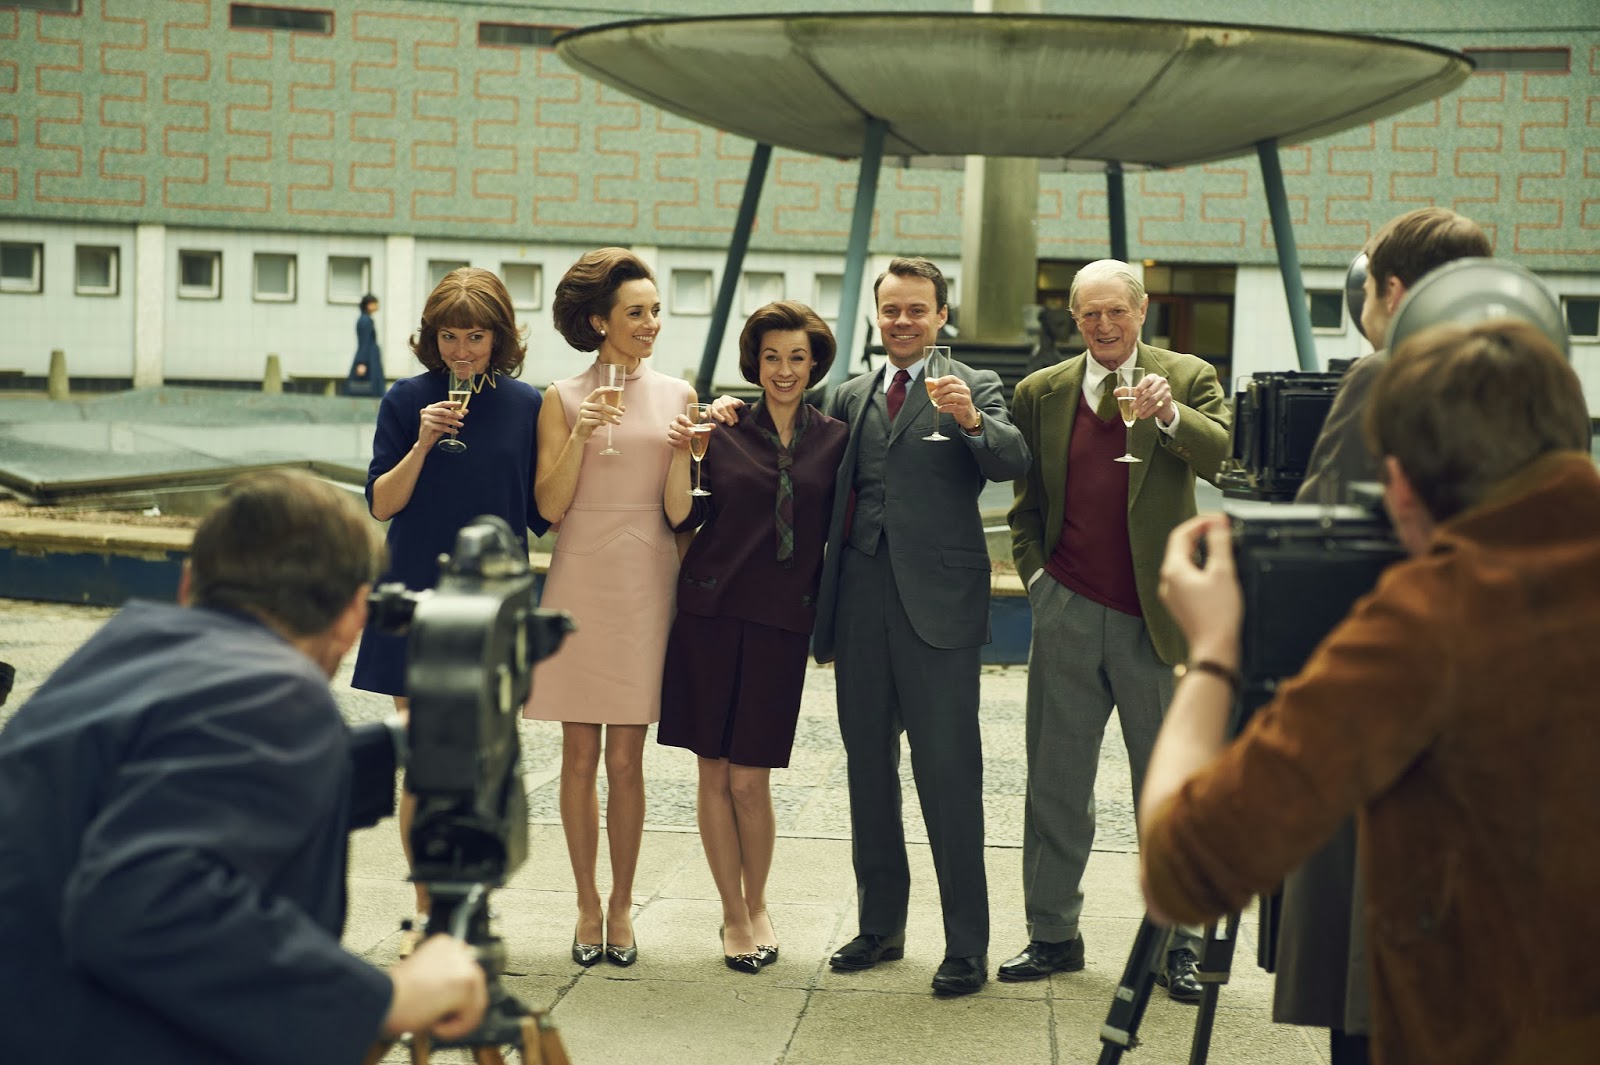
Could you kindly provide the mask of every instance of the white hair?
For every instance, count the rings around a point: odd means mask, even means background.
[[[1137,309],[1143,304],[1146,294],[1142,281],[1133,269],[1125,262],[1113,259],[1102,259],[1087,264],[1075,274],[1069,290],[1069,310],[1076,315],[1079,290],[1082,285],[1113,280],[1121,282],[1126,288],[1133,308]]]

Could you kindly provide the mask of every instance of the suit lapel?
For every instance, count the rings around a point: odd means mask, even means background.
[[[1058,497],[1066,478],[1071,436],[1081,398],[1087,355],[1067,360],[1052,378],[1049,389],[1041,398],[1035,420],[1040,429],[1040,454],[1034,457],[1040,465],[1041,480],[1048,498]]]

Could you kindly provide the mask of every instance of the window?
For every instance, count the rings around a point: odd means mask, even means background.
[[[365,257],[330,256],[328,260],[328,303],[357,305],[363,296],[371,292],[371,274],[370,259]]]
[[[1569,296],[1562,299],[1569,334],[1573,339],[1586,340],[1600,340],[1600,296]]]
[[[501,277],[511,297],[514,308],[521,310],[539,310],[542,306],[542,268],[540,264],[532,263],[501,263]]]
[[[238,29],[269,30],[281,30],[328,35],[332,34],[332,11],[235,3],[229,7],[229,26]]]
[[[671,275],[671,309],[674,314],[705,315],[712,311],[712,274],[711,270],[695,269],[674,269]]]
[[[80,14],[80,0],[6,0],[0,4],[0,8],[9,7],[27,10],[36,10],[75,14]]]
[[[784,299],[784,275],[780,273],[748,271],[743,275],[744,289],[744,298],[743,313],[748,315],[766,304]]]
[[[1315,332],[1328,333],[1343,333],[1345,329],[1344,318],[1345,300],[1343,291],[1332,289],[1311,289],[1306,292],[1312,328]]]
[[[219,299],[221,295],[221,251],[179,250],[178,297],[190,299]]]
[[[38,243],[0,242],[0,292],[29,293],[40,293],[43,289],[43,245]]]
[[[296,297],[296,255],[272,253],[257,253],[254,258],[254,300],[266,302],[293,302]]]
[[[498,46],[550,48],[555,38],[566,32],[571,27],[480,22],[478,28],[478,43],[483,46]]]
[[[1570,72],[1570,49],[1565,47],[1528,47],[1524,48],[1503,48],[1463,49],[1464,53],[1476,63],[1475,73],[1502,72],[1529,72],[1566,74]]]
[[[833,319],[839,317],[843,275],[833,274],[817,274],[814,281],[813,308],[818,315],[826,319]]]
[[[112,246],[88,246],[80,245],[76,247],[75,293],[79,295],[117,295],[119,288],[119,248]]]
[[[428,278],[428,295],[453,270],[471,265],[466,260],[429,260],[427,268]]]

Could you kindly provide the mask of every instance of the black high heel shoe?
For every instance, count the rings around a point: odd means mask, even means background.
[[[756,952],[763,967],[775,963],[779,956],[779,947],[774,944],[757,944]],[[770,913],[767,921],[771,923]],[[776,934],[774,927],[774,939]]]
[[[603,952],[601,944],[588,944],[579,942],[575,935],[571,949],[571,957],[574,962],[585,968],[592,967],[601,960]]]
[[[626,947],[617,946],[608,942],[604,947],[604,953],[607,961],[620,967],[627,967],[632,965],[636,962],[638,955],[637,943]]]
[[[747,974],[758,974],[761,970],[763,963],[761,959],[760,948],[756,950],[732,955],[724,954],[724,964],[731,970]],[[719,928],[719,941],[725,941],[725,928]]]

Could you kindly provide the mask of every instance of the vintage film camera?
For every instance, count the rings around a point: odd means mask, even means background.
[[[534,577],[525,550],[504,520],[486,515],[460,530],[453,554],[442,558],[438,588],[414,593],[397,584],[382,585],[370,596],[371,625],[396,634],[409,633],[407,685],[410,700],[408,786],[418,803],[411,833],[414,880],[428,884],[432,901],[428,920],[430,929],[449,932],[477,948],[490,980],[490,1008],[481,1031],[463,1041],[467,1046],[518,1042],[520,1025],[528,1011],[499,984],[505,961],[504,944],[489,928],[488,893],[518,869],[527,855],[527,815],[518,726],[530,689],[533,665],[555,652],[575,624],[567,613],[535,609]]]

